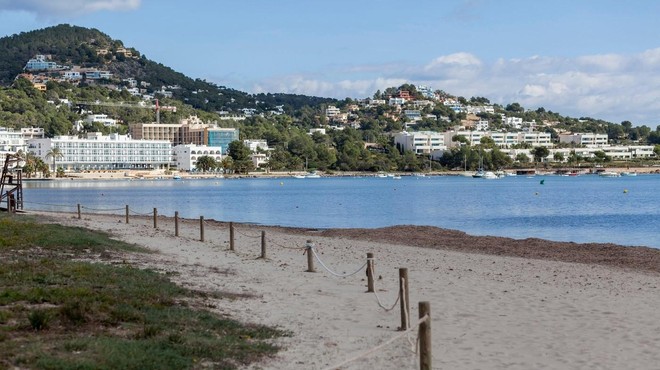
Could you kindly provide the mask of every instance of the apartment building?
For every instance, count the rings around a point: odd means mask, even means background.
[[[95,131],[82,138],[75,136],[57,136],[53,138],[33,139],[28,141],[28,151],[48,163],[52,163],[52,159],[48,155],[54,147],[59,149],[61,157],[55,159],[57,167],[62,167],[65,171],[86,170],[151,169],[159,169],[168,168],[172,163],[172,143],[165,140],[135,140],[126,135],[112,134],[107,137]]]
[[[182,123],[176,124],[138,123],[129,125],[129,130],[131,137],[135,139],[158,140],[166,140],[171,142],[174,146],[188,144],[204,145],[222,148],[222,154],[226,154],[230,143],[239,139],[239,129],[235,128],[221,128],[210,124],[198,123],[202,121],[190,120],[183,120]]]
[[[417,154],[430,154],[438,150],[445,150],[448,148],[445,144],[445,135],[441,133],[426,131],[408,132],[404,131],[394,135],[394,143],[404,151],[412,151]]]
[[[594,147],[603,146],[608,144],[608,134],[582,133],[572,133],[570,134],[560,134],[559,139],[560,143],[565,143],[579,145],[584,145],[588,147]]]
[[[218,147],[192,144],[187,144],[183,145],[178,145],[173,148],[174,158],[175,156],[175,162],[177,169],[185,171],[192,171],[196,170],[196,163],[199,158],[203,156],[208,156],[216,160],[216,162],[221,162],[223,158],[222,153],[222,148]]]

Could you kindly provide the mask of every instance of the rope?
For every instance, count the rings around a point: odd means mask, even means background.
[[[95,211],[116,211],[123,210],[126,208],[114,208],[110,209],[96,208],[92,208],[84,206],[81,206],[81,209],[83,209]]]
[[[386,346],[400,338],[406,335],[421,324],[429,319],[429,315],[425,315],[425,316],[419,319],[417,323],[413,326],[391,338],[385,342],[362,353],[346,360],[341,363],[326,368],[323,370],[332,370],[337,369],[349,363],[366,356]]]
[[[261,238],[261,235],[256,236],[248,235],[244,233],[239,231],[235,228],[234,227],[234,231],[239,234],[245,237],[257,239],[255,238]]]
[[[333,271],[326,266],[320,258],[316,252],[314,247],[310,246],[311,247],[306,247],[310,250],[321,265],[323,267],[330,273],[338,277],[348,277],[356,274],[366,267],[368,263],[368,261],[367,261],[360,267],[355,271],[351,273],[347,274],[340,274]]]
[[[129,214],[139,215],[142,216],[146,216],[153,215],[153,210],[152,212],[142,213],[137,212],[130,209],[129,210]],[[124,209],[126,208],[121,208]]]
[[[269,245],[273,245],[284,249],[297,250],[302,250],[308,248],[306,247],[291,247],[285,246],[276,242],[271,239],[267,239]]]
[[[52,204],[47,203],[29,202],[26,201],[23,203],[27,204],[42,205],[56,207],[69,207],[73,208],[75,206],[70,205]]]
[[[395,302],[389,308],[384,305],[383,304],[378,295],[374,286],[374,295],[376,296],[378,305],[387,312],[388,312],[394,309],[399,301],[401,297],[401,294],[397,294],[397,296]],[[404,286],[403,290],[404,289],[405,290],[405,285],[401,285]],[[405,295],[405,291],[404,292]]]

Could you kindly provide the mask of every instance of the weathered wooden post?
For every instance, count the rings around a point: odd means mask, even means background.
[[[156,228],[157,228],[157,208],[153,208],[153,227]]]
[[[428,318],[419,325],[419,335],[420,345],[419,349],[420,357],[420,370],[432,370],[432,355],[431,332],[431,321],[430,304],[427,300],[423,302],[419,302],[419,318],[421,319],[428,314]]]
[[[174,219],[175,231],[175,236],[179,236],[179,212],[177,211],[175,211]]]
[[[200,216],[200,241],[204,242],[204,216]]]
[[[266,259],[266,232],[262,230],[261,233],[261,254],[260,258],[265,259]]]
[[[125,223],[128,224],[129,224],[129,205],[126,205],[125,208]]]
[[[234,251],[234,227],[233,222],[230,222],[229,225],[229,249],[232,251]]]
[[[406,330],[409,328],[410,316],[409,298],[408,281],[408,268],[399,268],[399,277],[400,287],[399,291],[401,314],[401,330]]]
[[[311,240],[307,240],[306,244],[306,248],[308,267],[307,272],[316,272],[314,265],[313,246],[313,244]]]
[[[373,257],[374,259],[373,253],[367,253],[367,267],[366,272],[368,285],[368,289],[367,292],[374,292],[374,264]]]
[[[77,204],[77,209],[78,219],[81,219],[81,205],[79,204]]]

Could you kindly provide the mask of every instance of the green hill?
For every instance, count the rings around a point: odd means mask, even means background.
[[[164,65],[148,59],[134,48],[125,48],[122,41],[114,39],[98,30],[64,24],[56,26],[0,38],[0,84],[6,86],[12,83],[17,75],[21,73],[28,60],[39,54],[50,56],[51,60],[61,65],[107,70],[113,73],[113,83],[121,83],[122,79],[133,78],[148,85],[147,89],[149,93],[164,86],[177,86],[181,88],[172,91],[173,97],[186,103],[197,109],[201,109],[209,112],[220,111],[238,112],[241,108],[254,108],[258,111],[266,111],[283,104],[288,113],[306,106],[314,106],[324,103],[333,103],[335,99],[289,94],[263,94],[253,95],[230,88],[213,84],[203,80],[190,78]],[[119,50],[127,49],[133,56],[128,57]]]

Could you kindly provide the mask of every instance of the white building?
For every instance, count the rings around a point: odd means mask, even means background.
[[[249,139],[243,141],[244,145],[249,148],[252,153],[256,152],[260,150],[265,152],[270,150],[270,148],[269,148],[266,140],[249,140]]]
[[[19,151],[26,152],[27,150],[27,142],[24,134],[20,131],[9,129],[4,127],[0,127],[0,161],[4,166],[4,161],[7,154],[15,154]]]
[[[608,144],[608,138],[607,134],[581,133],[574,133],[570,134],[560,134],[559,139],[560,143],[566,143],[578,145],[584,145],[588,147],[597,147],[604,146]]]
[[[445,144],[445,137],[443,133],[433,132],[429,131],[407,132],[403,131],[394,135],[394,143],[405,151],[412,151],[417,154],[429,154],[439,150],[445,150],[448,148]]]
[[[107,127],[115,127],[117,123],[117,120],[109,118],[107,115],[103,114],[91,114],[86,117],[84,121],[88,123],[100,123]]]
[[[218,146],[210,146],[190,144],[186,144],[184,145],[178,145],[173,148],[176,166],[179,170],[188,171],[192,171],[196,170],[196,163],[199,158],[203,156],[208,156],[216,160],[218,163],[222,161],[222,148]]]
[[[406,103],[406,99],[405,98],[397,97],[392,97],[391,99],[390,97],[388,104],[391,106],[400,106],[405,104]]]
[[[326,117],[330,119],[332,119],[341,114],[341,113],[340,109],[336,107],[331,105],[326,108]]]
[[[48,163],[52,163],[52,158],[47,158],[49,152],[56,147],[60,150],[61,157],[55,159],[58,167],[62,167],[65,171],[76,170],[108,170],[131,169],[157,169],[168,168],[172,162],[172,145],[169,141],[159,140],[133,140],[127,135],[112,134],[106,137],[100,133],[90,133],[84,138],[73,136],[57,136],[53,138],[33,139],[28,141],[28,151]]]

